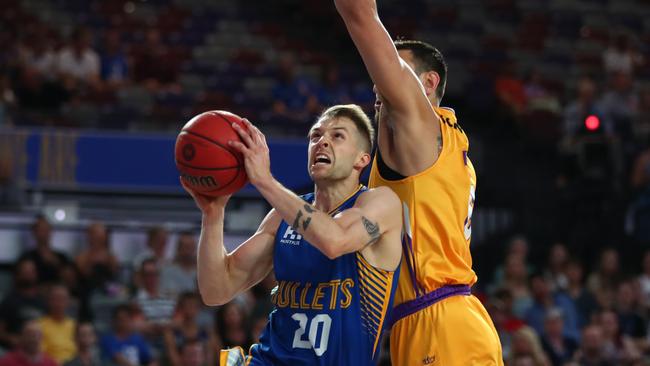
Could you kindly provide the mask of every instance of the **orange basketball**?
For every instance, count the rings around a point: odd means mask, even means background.
[[[218,196],[230,194],[236,192],[246,184],[247,180],[243,156],[237,151],[228,145],[229,140],[241,141],[237,132],[231,127],[234,122],[246,129],[241,117],[226,111],[208,111],[193,117],[183,128],[177,138],[175,146],[175,162],[185,184],[196,192],[211,196]]]

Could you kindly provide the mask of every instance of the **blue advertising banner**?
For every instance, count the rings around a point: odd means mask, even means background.
[[[174,162],[174,153],[175,135],[163,134],[141,134],[133,133],[125,134],[68,130],[30,129],[0,130],[0,156],[8,156],[16,179],[34,188],[121,191],[159,193],[179,193],[182,189],[179,183],[179,175]],[[274,176],[287,187],[293,190],[306,190],[312,185],[307,171],[307,141],[276,141],[270,140],[271,166]],[[241,191],[245,194],[250,194],[256,191],[249,185]]]

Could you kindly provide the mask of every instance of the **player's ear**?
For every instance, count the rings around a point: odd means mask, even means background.
[[[427,71],[429,72],[422,73],[420,77],[422,83],[424,87],[427,97],[434,95],[438,86],[440,82],[440,77],[438,73],[434,71]]]
[[[361,151],[358,158],[356,164],[353,166],[357,169],[361,170],[370,164],[371,160],[371,156],[368,152],[362,151]]]

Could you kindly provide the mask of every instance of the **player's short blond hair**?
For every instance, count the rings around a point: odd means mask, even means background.
[[[336,105],[328,108],[320,115],[317,121],[326,120],[343,117],[350,119],[355,125],[361,137],[360,141],[364,152],[371,153],[373,146],[375,135],[375,131],[370,120],[361,107],[355,104],[347,104],[345,105]]]

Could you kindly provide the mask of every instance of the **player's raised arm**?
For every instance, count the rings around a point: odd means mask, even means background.
[[[386,161],[404,175],[414,174],[428,167],[437,160],[439,150],[436,144],[440,135],[440,129],[434,122],[437,118],[427,97],[435,94],[438,84],[442,81],[436,73],[429,73],[421,81],[406,61],[400,58],[392,39],[378,17],[376,0],[335,0],[336,8],[343,19],[350,35],[355,44],[374,83],[376,90],[387,114],[387,122],[390,122],[390,134],[386,126],[380,126],[378,140],[380,150]]]
[[[230,145],[243,154],[247,173],[250,181],[275,209],[280,216],[304,237],[311,244],[331,259],[360,250],[378,241],[382,235],[389,231],[401,231],[402,218],[400,201],[392,190],[384,187],[365,192],[358,198],[353,208],[345,210],[334,217],[317,209],[286,188],[271,175],[269,154],[264,135],[250,122],[246,121],[247,131],[236,125],[232,126],[239,134],[243,142],[231,141]],[[395,258],[399,258],[401,253],[396,253]]]
[[[333,218],[334,228],[337,236],[329,232],[329,228],[325,225],[320,231],[315,228],[313,235],[315,240],[319,242],[318,246],[329,252],[334,257],[361,250],[366,246],[377,242],[382,235],[392,230],[400,233],[402,226],[401,204],[396,194],[387,187],[379,187],[361,194],[352,208],[341,212]]]
[[[337,9],[343,19],[351,37],[354,42],[379,93],[396,112],[416,117],[427,117],[432,113],[423,88],[417,77],[406,63],[400,58],[391,38],[378,17],[376,2],[372,0],[335,0]],[[415,120],[413,123],[423,122]]]
[[[383,235],[390,231],[401,231],[402,218],[400,201],[394,193],[389,188],[378,188],[361,194],[352,208],[345,210],[333,217],[326,213],[316,209],[285,188],[278,182],[274,180],[264,184],[260,184],[256,186],[262,194],[284,219],[310,243],[330,259],[337,258],[345,254],[356,252],[379,241]],[[383,267],[394,267],[398,263],[384,263]],[[394,258],[400,258],[399,252]],[[383,268],[389,270],[393,268]]]
[[[275,233],[282,219],[273,211],[269,212],[260,225],[256,233],[231,253],[227,253],[223,244],[223,234],[224,212],[228,197],[212,198],[195,193],[186,187],[187,191],[192,195],[203,214],[197,259],[198,264],[197,273],[199,289],[202,299],[207,305],[221,305],[228,302],[239,293],[251,287],[262,280],[273,269],[273,246]]]

